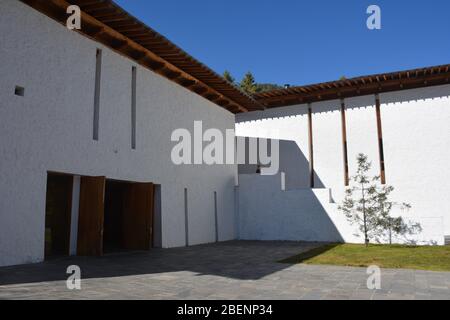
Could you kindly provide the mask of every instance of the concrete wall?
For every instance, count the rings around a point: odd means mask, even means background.
[[[307,125],[305,119],[306,105],[293,106],[239,115],[236,126],[236,135],[278,139],[282,139],[280,150],[280,172],[285,172],[287,192],[281,192],[279,181],[265,181],[264,177],[240,175],[239,198],[240,236],[245,239],[261,239],[335,240],[337,233],[346,242],[361,242],[362,238],[354,236],[355,230],[337,210],[337,205],[342,202],[345,189],[344,182],[344,169],[341,127],[340,100],[312,103],[313,117],[313,137],[316,183],[319,190],[310,190],[305,182],[309,174],[308,166],[303,161],[309,159]],[[424,244],[443,244],[444,236],[450,234],[450,172],[447,168],[450,161],[450,96],[450,85],[380,94],[387,183],[396,188],[392,195],[395,201],[411,203],[412,209],[404,216],[422,225],[423,233],[408,239],[396,239],[399,243],[411,240]],[[366,153],[373,164],[371,175],[380,174],[375,107],[375,95],[345,99],[346,106],[348,150],[350,175],[356,171],[356,154]],[[406,214],[398,209],[392,212],[396,215]],[[329,202],[329,188],[334,204]],[[337,229],[327,228],[331,222]],[[312,223],[311,216],[320,217]],[[282,224],[288,229],[273,226]],[[275,217],[284,221],[274,222]]]
[[[239,231],[240,239],[249,240],[284,240],[321,241],[344,242],[343,230],[346,226],[344,221],[339,217],[335,204],[330,203],[330,189],[294,189],[281,191],[281,175],[270,176],[252,175],[240,175],[239,196]]]
[[[142,67],[78,33],[69,31],[63,26],[16,0],[1,0],[0,5],[0,144],[0,266],[43,261],[44,252],[45,205],[47,172],[51,171],[90,176],[105,176],[112,179],[132,181],[153,182],[161,185],[162,247],[184,246],[185,242],[184,188],[188,188],[190,245],[215,241],[214,190],[218,192],[218,220],[220,240],[235,239],[234,192],[236,166],[176,166],[171,163],[170,153],[174,144],[170,140],[172,131],[178,128],[193,129],[194,120],[203,120],[204,129],[217,128],[222,130],[234,128],[234,115],[197,95]],[[103,49],[100,107],[100,141],[93,141],[93,115],[96,48]],[[137,149],[131,150],[131,66],[137,66]],[[13,95],[16,84],[25,88],[25,97]]]

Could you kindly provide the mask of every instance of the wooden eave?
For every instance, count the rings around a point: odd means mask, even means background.
[[[252,95],[247,94],[201,63],[161,35],[125,11],[111,0],[20,0],[57,21],[65,25],[68,16],[66,10],[69,5],[78,5],[82,11],[82,28],[78,32],[96,41],[133,60],[145,67],[234,113],[262,110],[270,108],[346,98],[395,91],[449,84],[450,73],[449,69],[450,65],[444,65],[418,69],[360,77],[329,82],[276,90]]]
[[[78,32],[94,40],[135,61],[139,64],[157,73],[224,108],[233,113],[238,113],[264,109],[263,105],[200,62],[195,59],[164,37],[125,11],[111,0],[20,0],[53,19],[65,25],[68,17],[66,10],[69,5],[78,5],[82,12],[82,28]]]
[[[450,65],[440,65],[431,67],[390,73],[380,74],[317,84],[275,90],[254,95],[255,99],[261,103],[267,108],[272,108],[291,105],[302,104],[360,96],[396,91],[449,84],[450,72]]]

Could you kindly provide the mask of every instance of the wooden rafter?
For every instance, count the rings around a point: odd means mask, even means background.
[[[286,89],[281,89],[254,95],[255,98],[269,108],[291,105],[346,98],[357,96],[376,94],[383,92],[395,91],[418,88],[422,87],[449,84],[450,72],[450,65],[443,65],[426,68],[362,77],[300,87],[293,87]]]
[[[184,86],[188,89],[233,112],[246,112],[252,110],[263,110],[264,106],[251,97],[229,83],[210,69],[196,60],[165,38],[129,14],[110,0],[20,0],[61,23],[65,24],[67,17],[66,10],[69,5],[79,5],[82,11],[82,28],[79,32],[134,60],[143,66],[179,84]]]

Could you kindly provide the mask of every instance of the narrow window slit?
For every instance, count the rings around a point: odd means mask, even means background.
[[[187,248],[189,245],[189,228],[188,209],[188,190],[186,187],[184,190],[184,200],[185,226],[185,244]]]
[[[217,199],[217,193],[215,190],[214,195],[214,205],[215,223],[215,242],[219,242],[218,217]]]
[[[95,78],[94,101],[94,105],[93,128],[93,140],[98,141],[99,139],[99,127],[100,105],[100,99],[101,79],[101,75],[102,55],[102,51],[101,49],[97,49],[96,54],[96,61]]]
[[[132,67],[132,82],[131,103],[131,145],[133,150],[137,149],[136,148],[136,80],[137,71],[136,67]]]

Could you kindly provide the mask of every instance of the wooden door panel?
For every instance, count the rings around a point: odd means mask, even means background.
[[[151,183],[130,183],[125,194],[123,216],[123,245],[125,249],[132,250],[149,250],[153,245],[153,223],[154,201],[154,185]]]
[[[45,252],[46,256],[55,255],[70,255],[70,239],[71,217],[72,204],[73,182],[73,176],[60,174],[49,173],[47,180],[46,207],[46,235]]]
[[[79,218],[78,229],[77,252],[79,256],[100,256],[103,252],[103,234],[104,212],[104,205],[105,185],[106,181],[105,177],[81,177],[80,195]]]

